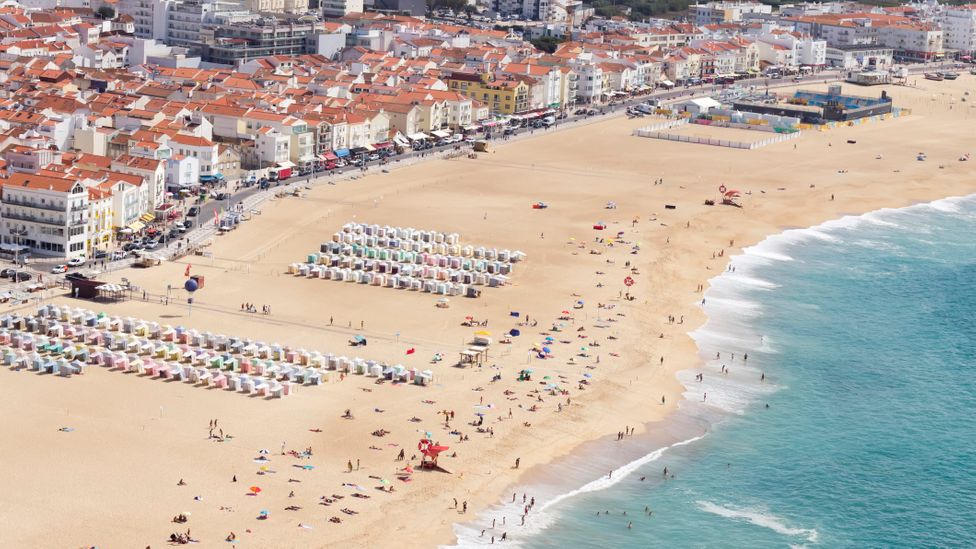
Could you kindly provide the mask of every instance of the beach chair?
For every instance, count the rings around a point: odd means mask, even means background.
[[[322,373],[317,370],[310,370],[306,374],[305,378],[305,382],[311,385],[322,385]]]
[[[195,371],[197,371],[197,382],[201,382],[209,385],[212,375],[210,371],[206,368],[199,368]]]
[[[228,378],[228,388],[236,392],[241,391],[243,381],[242,377],[246,378],[247,376],[233,375]]]
[[[275,381],[270,386],[269,390],[271,398],[282,398],[284,393],[284,387],[282,383]]]
[[[267,380],[259,379],[254,379],[254,392],[261,396],[265,397],[269,396],[269,391],[270,387]]]
[[[217,372],[219,373],[214,373],[211,379],[211,384],[216,387],[222,389],[228,388],[228,377],[222,372]]]
[[[250,394],[254,393],[256,386],[256,379],[248,376],[241,376],[244,378],[241,383],[242,389],[244,393]]]

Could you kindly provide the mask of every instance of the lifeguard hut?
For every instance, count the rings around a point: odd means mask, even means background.
[[[422,469],[437,470],[443,472],[449,472],[438,465],[438,458],[440,453],[450,449],[446,446],[435,445],[432,440],[425,438],[418,443],[418,449],[422,454],[420,466]]]

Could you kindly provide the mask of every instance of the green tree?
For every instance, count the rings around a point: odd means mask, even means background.
[[[96,10],[96,14],[103,20],[109,20],[114,19],[115,15],[115,10],[110,6],[101,6]]]

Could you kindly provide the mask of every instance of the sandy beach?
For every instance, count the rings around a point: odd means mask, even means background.
[[[885,89],[911,116],[804,134],[801,138],[750,151],[632,137],[648,119],[615,118],[493,146],[475,159],[435,160],[334,185],[320,184],[298,196],[269,201],[238,230],[215,238],[207,253],[150,269],[113,272],[107,281],[127,279],[152,295],[149,299],[102,305],[57,296],[50,302],[434,371],[433,386],[395,385],[356,375],[315,387],[300,387],[294,395],[278,400],[90,367],[84,375],[64,378],[1,368],[0,438],[7,443],[5,495],[0,500],[0,526],[9,545],[20,547],[161,547],[172,533],[188,530],[206,547],[227,546],[223,539],[233,531],[240,547],[429,547],[453,541],[451,525],[498,501],[525,474],[587,441],[632,428],[644,433],[673,410],[683,390],[674,373],[700,363],[696,347],[687,333],[704,323],[699,287],[724,270],[731,254],[785,228],[808,226],[841,216],[975,192],[973,163],[958,160],[972,143],[972,105],[963,94],[976,89],[976,77],[964,75],[955,81],[931,82],[917,78],[917,88],[845,86],[845,92],[875,96]],[[523,250],[529,258],[516,266],[509,286],[485,289],[480,299],[452,298],[450,308],[438,308],[432,294],[297,277],[285,273],[349,221],[457,232],[467,244]],[[425,432],[450,449],[441,456],[444,472],[415,472],[408,483],[398,479]],[[483,368],[452,366],[476,330],[490,330],[495,340]],[[186,268],[207,278],[190,311],[182,287]],[[706,199],[718,200],[719,185],[743,191],[742,208],[704,205]],[[554,337],[551,359],[535,359],[529,350],[548,336]],[[271,307],[271,315],[244,312],[243,303]],[[461,326],[467,315],[489,323],[484,329]],[[512,327],[523,332],[508,345],[497,341]],[[207,436],[213,418],[226,437],[221,441]],[[368,338],[368,347],[348,347],[354,334]],[[494,436],[475,430],[479,412]],[[519,370],[532,368],[533,381],[516,381]],[[551,395],[545,387],[556,382],[569,394]],[[180,512],[190,516],[187,523],[170,522]],[[442,410],[456,415],[446,427]],[[708,135],[710,128],[694,128],[694,135]],[[527,316],[538,325],[518,326]],[[159,301],[171,286],[169,304]],[[446,358],[431,365],[435,352]],[[531,209],[540,200],[549,208]]]

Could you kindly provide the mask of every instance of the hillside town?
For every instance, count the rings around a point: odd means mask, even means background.
[[[921,3],[882,9],[849,2],[790,4],[777,9],[755,2],[712,2],[693,6],[684,17],[638,21],[599,17],[581,2],[478,3],[468,17],[440,12],[427,19],[424,9],[405,4],[364,6],[361,0],[329,0],[313,10],[304,0],[94,0],[25,0],[0,7],[0,85],[3,91],[0,115],[0,164],[2,191],[0,245],[5,254],[83,260],[109,257],[121,242],[180,238],[192,225],[192,206],[248,186],[265,187],[286,179],[318,177],[351,166],[381,165],[406,152],[461,147],[464,142],[501,136],[510,125],[549,127],[563,117],[635,97],[695,86],[733,86],[746,79],[754,83],[834,72],[880,75],[885,83],[910,63],[968,62],[976,47],[976,7]],[[555,41],[554,52],[542,51],[531,42],[545,36]]]

